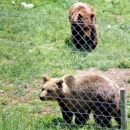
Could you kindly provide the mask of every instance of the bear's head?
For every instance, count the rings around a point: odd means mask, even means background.
[[[82,28],[87,34],[89,36],[91,35],[90,31],[93,27],[94,29],[94,27],[96,23],[96,13],[95,9],[91,8],[86,8],[86,6],[82,5],[78,6],[76,9],[75,7],[71,8],[70,12],[69,13],[69,20],[71,24],[72,27],[76,27],[78,26]]]
[[[96,22],[96,15],[95,10],[91,11],[90,10],[86,10],[86,8],[82,6],[78,6],[80,7],[72,11],[70,9],[69,17],[70,23],[77,23],[83,25],[81,24],[89,25],[97,23]]]
[[[68,95],[66,94],[70,94],[70,89],[72,86],[74,79],[74,77],[72,76],[68,76],[61,78],[50,78],[50,77],[46,75],[47,76],[43,76],[43,80],[44,82],[42,88],[42,92],[40,96],[40,99],[44,101],[49,100],[57,100],[62,99],[66,96]]]
[[[44,76],[43,77],[43,83],[44,81],[42,88],[42,92],[40,96],[40,99],[43,100],[57,100],[62,94],[62,86],[63,80],[60,78],[50,78],[50,77],[46,75]]]

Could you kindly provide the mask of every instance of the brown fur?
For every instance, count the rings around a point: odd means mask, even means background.
[[[90,5],[86,3],[80,2],[78,2],[71,6],[69,13],[69,19],[71,26],[72,36],[74,43],[78,49],[83,48],[81,49],[85,49],[85,45],[87,45],[89,48],[94,49],[96,46],[98,41],[97,36],[97,29],[95,23],[96,25],[96,12],[94,8]]]
[[[107,78],[103,76],[97,75],[85,75],[83,76],[67,76],[60,78],[50,78],[47,76],[43,77],[44,81],[43,88],[42,92],[40,96],[40,99],[44,101],[47,100],[57,100],[61,108],[63,117],[67,123],[70,123],[72,119],[73,115],[75,115],[75,123],[78,124],[85,124],[86,121],[89,117],[91,110],[93,114],[95,119],[96,123],[102,126],[103,127],[110,127],[111,125],[110,121],[113,116],[118,123],[120,128],[120,106],[119,108],[120,101],[120,97],[119,88],[117,85]]]

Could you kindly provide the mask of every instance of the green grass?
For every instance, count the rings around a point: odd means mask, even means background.
[[[53,77],[60,76],[58,77],[68,74],[75,74],[75,70],[81,70],[93,67],[104,70],[114,67],[124,68],[130,68],[130,39],[129,37],[130,33],[129,0],[122,1],[116,0],[97,0],[93,1],[89,0],[87,2],[94,6],[97,12],[97,23],[99,38],[99,42],[97,48],[91,52],[87,51],[88,52],[79,51],[73,46],[71,36],[70,25],[68,21],[68,12],[70,7],[76,0],[28,0],[27,3],[32,3],[36,6],[31,9],[26,9],[20,4],[22,0],[15,1],[15,5],[12,4],[10,0],[1,0],[0,3],[0,90],[4,90],[4,93],[0,93],[0,130],[30,130],[54,129],[91,129],[95,124],[91,119],[84,128],[78,128],[74,126],[68,126],[64,124],[64,122],[59,114],[55,113],[59,108],[56,103],[53,108],[53,103],[50,104],[53,109],[52,114],[42,116],[38,113],[42,110],[42,107],[47,105],[50,103],[43,103],[38,99],[39,97],[42,80],[41,75],[46,74]],[[59,122],[63,123],[64,125],[59,124]],[[125,82],[129,83],[129,79]],[[130,128],[129,124],[127,128]]]

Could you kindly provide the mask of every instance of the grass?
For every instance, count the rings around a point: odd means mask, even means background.
[[[99,42],[97,48],[90,52],[78,51],[72,43],[71,37],[70,26],[68,20],[68,11],[71,5],[77,1],[73,0],[36,0],[28,0],[27,3],[32,3],[36,6],[31,9],[26,9],[20,4],[22,0],[16,0],[14,5],[10,0],[0,1],[0,60],[1,58],[0,67],[0,90],[4,90],[4,93],[0,93],[0,113],[0,130],[31,130],[35,129],[39,130],[44,129],[92,129],[93,124],[95,126],[93,120],[90,120],[84,128],[77,128],[74,126],[60,125],[59,122],[64,123],[60,115],[56,114],[52,110],[52,114],[40,116],[39,112],[41,111],[43,106],[49,104],[40,102],[38,98],[40,93],[41,83],[42,85],[41,77],[44,73],[54,77],[59,76],[59,77],[68,74],[75,74],[75,70],[85,70],[91,67],[94,67],[105,70],[113,67],[126,68],[130,68],[130,37],[129,39],[130,31],[129,0],[122,1],[116,0],[98,0],[92,1],[88,0],[87,2],[94,6],[97,11],[97,24],[99,36]],[[54,108],[53,107],[53,103],[49,103],[55,111],[60,110],[55,103]],[[130,128],[129,124],[127,128]],[[129,78],[127,82],[129,83]]]

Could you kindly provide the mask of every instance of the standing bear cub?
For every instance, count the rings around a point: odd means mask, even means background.
[[[75,45],[77,48],[78,49],[84,49],[84,50],[89,48],[90,49],[94,49],[96,47],[98,40],[97,36],[96,19],[96,12],[94,8],[90,5],[86,3],[80,2],[79,2],[75,3],[75,4],[71,6],[69,13],[69,19],[71,26],[72,35],[73,41]]]
[[[103,76],[97,75],[74,76],[69,75],[71,76],[67,76],[59,78],[51,78],[47,76],[43,76],[44,84],[43,82],[42,92],[40,96],[40,99],[44,101],[49,100],[56,100],[61,108],[63,118],[67,123],[71,123],[73,116],[75,116],[75,123],[78,125],[84,125],[87,120],[88,120],[90,112],[92,112],[96,123],[103,127],[111,127],[111,118],[114,117],[120,128],[121,124],[120,109],[119,105],[120,103],[120,98],[119,87],[110,80]]]

